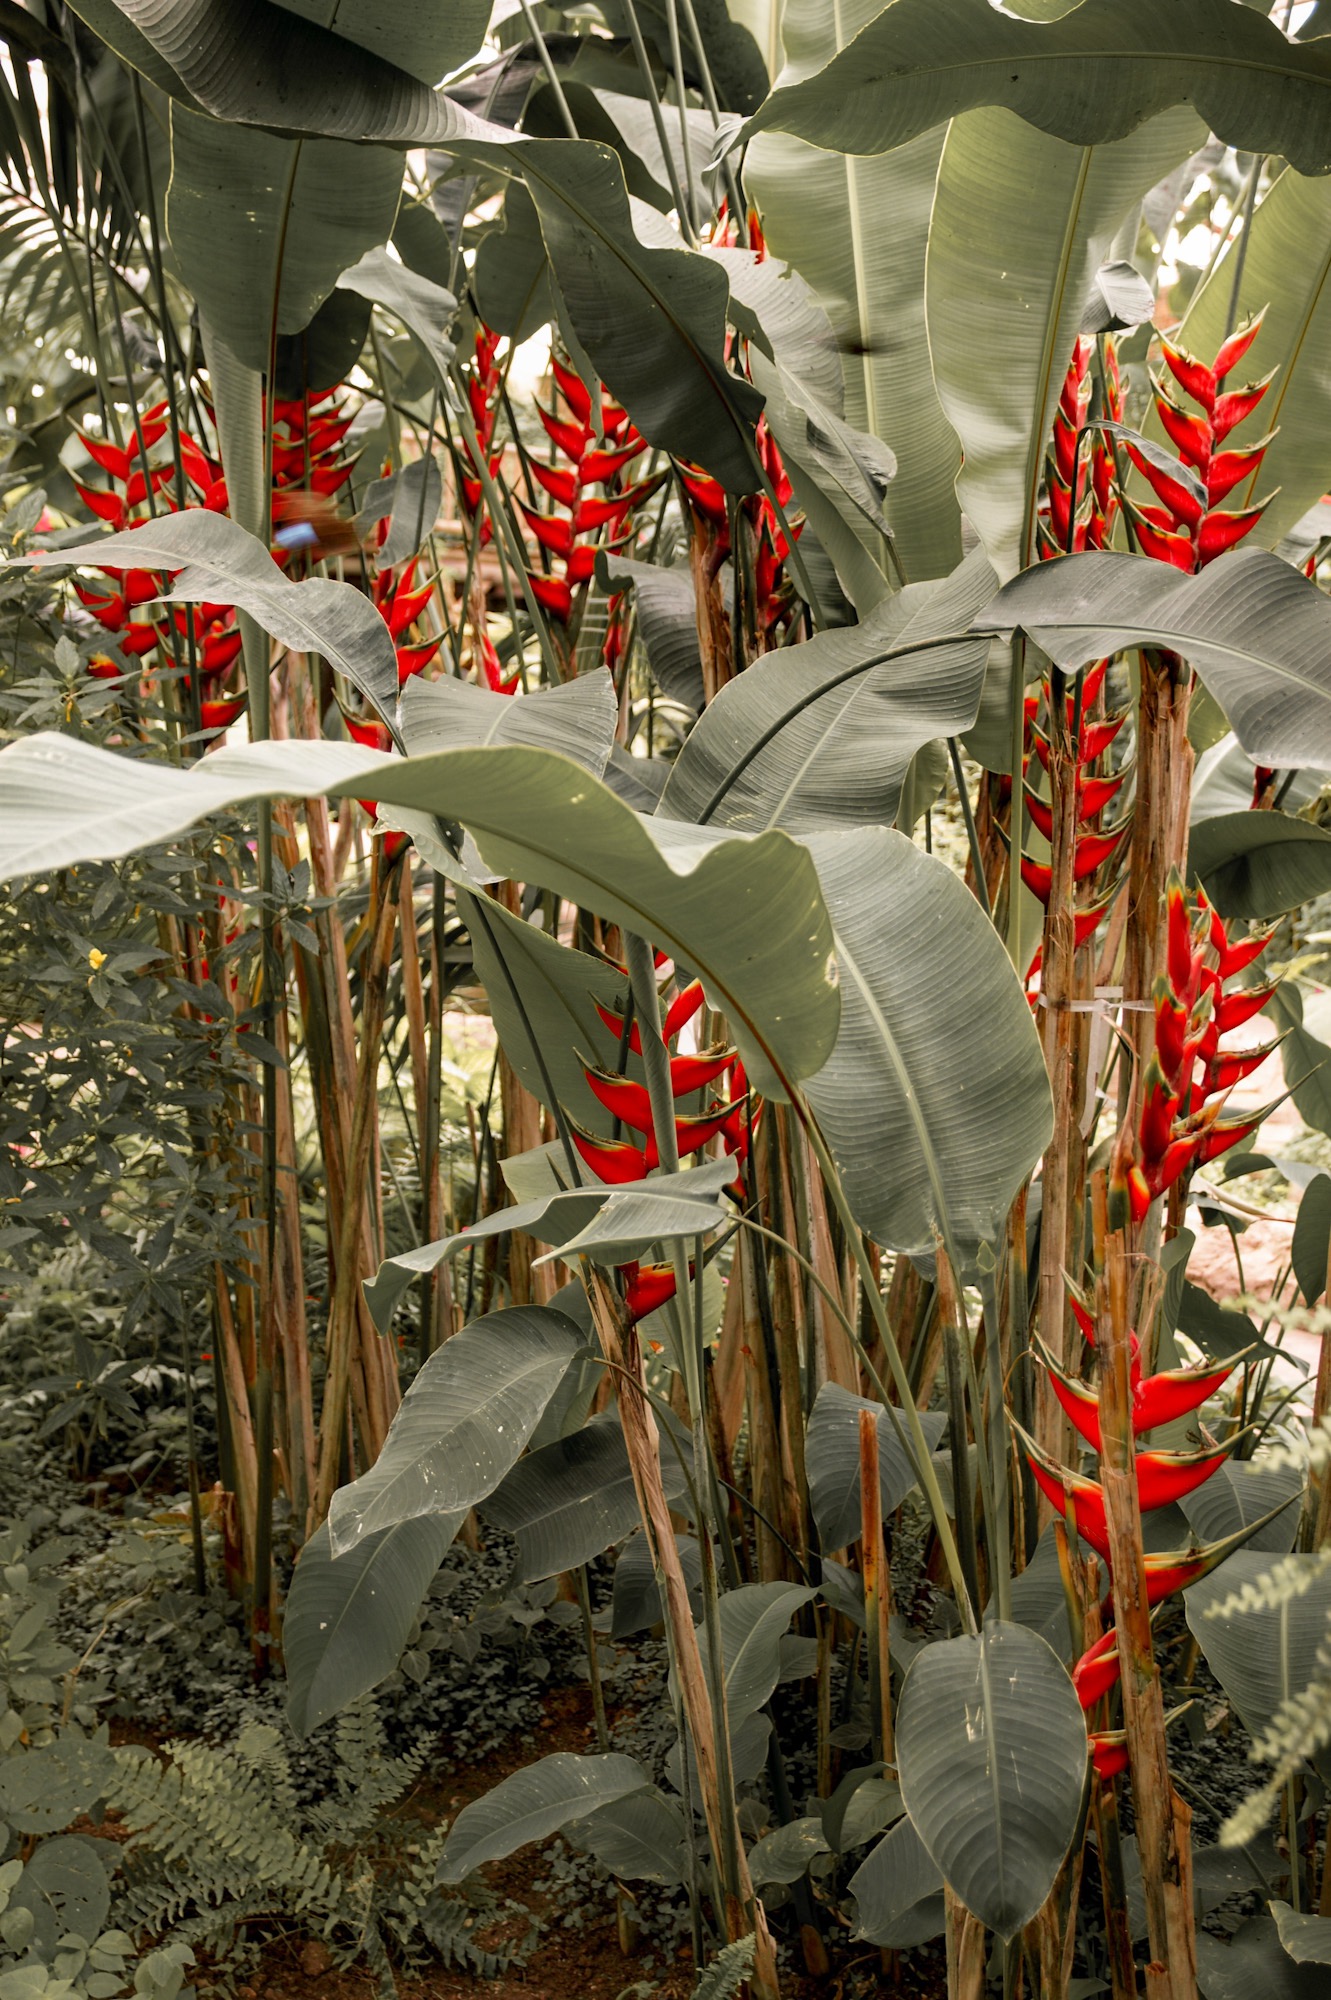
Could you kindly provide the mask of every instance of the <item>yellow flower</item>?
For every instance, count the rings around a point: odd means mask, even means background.
[[[88,960],[94,971],[98,971],[106,961],[107,954],[94,947],[89,950]]]

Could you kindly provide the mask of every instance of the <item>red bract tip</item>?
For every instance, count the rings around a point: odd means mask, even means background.
[[[1244,357],[1253,343],[1263,323],[1266,310],[1264,306],[1261,311],[1254,315],[1225,340],[1217,352],[1213,371],[1217,381],[1221,381]]]
[[[1166,890],[1167,918],[1167,972],[1171,990],[1185,1004],[1189,1004],[1194,996],[1196,971],[1198,962],[1194,949],[1192,933],[1192,915],[1182,880],[1176,871],[1172,871]]]
[[[731,1045],[719,1045],[713,1049],[696,1054],[683,1054],[670,1056],[670,1071],[673,1096],[679,1097],[705,1087],[730,1068],[736,1053]]]
[[[1274,934],[1273,929],[1251,933],[1245,938],[1231,941],[1217,915],[1212,927],[1212,937],[1217,946],[1219,958],[1219,976],[1223,981],[1243,970],[1264,952]],[[1216,937],[1216,924],[1220,924],[1220,937]]]
[[[439,650],[442,638],[436,638],[419,646],[396,648],[397,672],[399,686],[404,686],[408,679],[422,672]]]
[[[1186,461],[1204,473],[1209,463],[1212,446],[1211,428],[1205,419],[1178,406],[1159,381],[1155,380],[1155,396],[1157,412],[1165,432]]]
[[[1217,397],[1212,417],[1212,424],[1215,441],[1219,442],[1234,428],[1249,416],[1262,400],[1275,375],[1273,371],[1267,376],[1236,391],[1232,391]]]
[[[1036,862],[1023,854],[1020,866],[1021,879],[1029,889],[1047,909],[1052,891],[1052,869],[1050,865]]]
[[[225,729],[237,720],[247,707],[247,695],[243,693],[232,698],[201,702],[201,724],[204,729]]]
[[[1200,1138],[1198,1153],[1198,1164],[1207,1164],[1224,1154],[1256,1131],[1275,1107],[1273,1103],[1247,1119],[1232,1121],[1216,1121]]]
[[[571,521],[565,517],[543,514],[526,503],[519,500],[519,506],[538,543],[558,556],[567,557],[573,547],[573,531]]]
[[[572,613],[572,591],[568,582],[563,579],[528,571],[528,577],[534,596],[548,614],[560,623],[568,624]]]
[[[584,1074],[589,1088],[600,1103],[624,1124],[645,1134],[651,1134],[653,1124],[649,1095],[645,1085],[625,1077],[605,1072],[584,1063]]]
[[[1139,508],[1127,503],[1137,541],[1143,554],[1154,560],[1165,562],[1185,573],[1191,573],[1195,565],[1195,551],[1190,537],[1175,532],[1171,521],[1161,510]]]
[[[1209,411],[1214,403],[1216,391],[1216,377],[1213,371],[1185,350],[1176,346],[1162,335],[1160,339],[1161,350],[1171,373],[1190,397]]]
[[[1275,434],[1271,433],[1252,446],[1229,449],[1213,455],[1206,476],[1208,503],[1212,506],[1218,505],[1245,477],[1255,474]]]
[[[360,746],[386,752],[391,748],[392,740],[388,727],[376,718],[344,716],[344,722],[349,736]]]
[[[1128,1171],[1126,1189],[1129,1211],[1132,1221],[1138,1224],[1142,1222],[1149,1211],[1153,1196],[1145,1175],[1139,1166],[1133,1165]]]
[[[1079,882],[1087,879],[1114,854],[1130,829],[1130,821],[1125,821],[1118,826],[1103,832],[1082,834],[1076,839],[1073,871],[1075,880]]]
[[[1072,1666],[1071,1677],[1083,1711],[1092,1708],[1117,1682],[1120,1670],[1116,1632],[1112,1627]]]
[[[1143,1081],[1143,1101],[1139,1129],[1139,1141],[1143,1161],[1149,1171],[1151,1164],[1160,1160],[1170,1144],[1173,1123],[1179,1109],[1179,1096],[1170,1087],[1156,1052],[1152,1051]]]
[[[1274,993],[1278,982],[1273,981],[1264,987],[1238,990],[1224,995],[1216,1002],[1215,1025],[1218,1035],[1224,1035],[1243,1025],[1262,1011]]]
[[[720,525],[728,525],[728,507],[724,490],[716,480],[680,463],[677,467],[682,482],[695,508],[707,518]]]
[[[231,629],[205,638],[199,663],[200,672],[205,679],[217,678],[229,668],[242,651],[243,641],[239,630]]]
[[[680,990],[667,1009],[664,1025],[664,1036],[667,1041],[674,1039],[683,1027],[702,1007],[704,1000],[703,986],[699,980],[694,980]]]
[[[1215,1394],[1238,1364],[1239,1357],[1232,1357],[1221,1366],[1164,1371],[1142,1378],[1133,1392],[1133,1433],[1145,1433],[1194,1411]]]
[[[1104,1731],[1090,1734],[1088,1738],[1093,1766],[1100,1782],[1107,1785],[1130,1768],[1130,1760],[1125,1734],[1121,1731]]]
[[[1080,779],[1078,785],[1078,820],[1084,822],[1089,821],[1109,804],[1125,782],[1127,775],[1126,770],[1114,775]]]
[[[1079,762],[1092,763],[1104,753],[1116,738],[1127,718],[1126,710],[1123,714],[1092,723],[1084,723],[1079,751]]]
[[[1262,502],[1241,511],[1213,510],[1206,515],[1197,534],[1197,546],[1199,561],[1203,564],[1211,562],[1234,546],[1252,531],[1275,495],[1270,495]]]
[[[1142,1511],[1151,1511],[1171,1504],[1195,1490],[1214,1474],[1229,1455],[1233,1440],[1226,1444],[1193,1453],[1138,1451],[1135,1462],[1139,1501]]]
[[[583,454],[580,470],[582,483],[586,485],[603,483],[613,477],[646,449],[645,440],[635,431],[631,431],[624,443],[612,449],[589,450]]]
[[[1098,1395],[1088,1384],[1075,1381],[1060,1370],[1043,1344],[1038,1351],[1045,1367],[1056,1398],[1075,1429],[1097,1453],[1101,1448],[1101,1433]]]
[[[130,470],[130,455],[124,450],[106,441],[92,437],[84,431],[76,428],[76,433],[94,462],[113,479],[123,484]]]
[[[606,1006],[597,999],[593,1003],[604,1025],[608,1028],[618,1042],[622,1040],[624,1019],[623,1015]],[[633,1053],[641,1055],[641,1041],[638,1023],[636,1021],[630,1026],[629,1037],[629,1047]]]
[[[673,1268],[663,1263],[626,1266],[625,1301],[629,1317],[634,1323],[647,1316],[674,1297],[676,1290],[676,1280]],[[690,1276],[694,1268],[690,1264]]]
[[[1280,1037],[1249,1051],[1235,1053],[1227,1052],[1216,1055],[1207,1065],[1202,1094],[1206,1097],[1228,1092],[1236,1084],[1257,1070],[1280,1046]]]
[[[1069,1306],[1083,1336],[1093,1348],[1096,1344],[1096,1322],[1093,1310],[1078,1288],[1065,1275],[1065,1288]]]
[[[561,362],[556,356],[552,355],[550,364],[552,374],[562,396],[578,424],[586,426],[591,415],[592,397],[584,382],[574,369]]]
[[[1052,805],[1028,788],[1026,792],[1026,808],[1032,823],[1046,840],[1052,841],[1053,833]]]
[[[579,489],[578,473],[571,469],[546,466],[538,460],[532,459],[530,463],[530,469],[542,487],[563,507],[570,510],[575,506]]]
[[[574,1146],[585,1163],[602,1183],[617,1185],[644,1177],[648,1162],[646,1151],[626,1141],[603,1140],[586,1131],[570,1118],[569,1127]]]
[[[1205,503],[1187,482],[1182,465],[1172,460],[1178,471],[1172,471],[1146,455],[1139,447],[1128,441],[1125,447],[1128,457],[1137,470],[1145,479],[1176,524],[1182,522],[1191,530],[1203,519]]]
[[[568,422],[559,418],[537,403],[536,408],[541,421],[547,433],[559,451],[576,463],[581,460],[590,438],[590,432],[586,425]]]

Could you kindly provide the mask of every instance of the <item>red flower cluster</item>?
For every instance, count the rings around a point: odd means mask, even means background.
[[[730,1094],[697,1114],[675,1114],[676,1147],[680,1158],[699,1151],[715,1138],[722,1137],[725,1152],[736,1160],[738,1191],[758,1111],[751,1112],[744,1068],[733,1045],[720,1045],[702,1052],[674,1052],[669,1059],[673,1095],[677,1099],[717,1086]],[[648,1089],[643,1082],[585,1060],[582,1065],[590,1090],[618,1123],[642,1138],[599,1138],[570,1118],[570,1134],[581,1158],[600,1182],[613,1186],[639,1180],[660,1164]],[[676,1287],[672,1266],[633,1263],[620,1268],[629,1316],[636,1321],[673,1297]],[[696,980],[681,989],[666,1010],[662,1031],[667,1044],[674,1042],[703,1005],[703,986]],[[597,1012],[623,1049],[624,1017],[597,1002]],[[641,1057],[641,1037],[636,1021],[628,1030],[627,1051]]]
[[[1109,548],[1118,507],[1113,451],[1103,431],[1094,431],[1088,451],[1079,449],[1079,439],[1089,412],[1092,388],[1089,366],[1096,342],[1079,337],[1063,386],[1053,423],[1051,451],[1046,460],[1045,483],[1046,496],[1037,521],[1037,554],[1040,561],[1067,553]],[[1105,340],[1104,419],[1117,423],[1122,420],[1121,386],[1114,342]]]
[[[373,588],[373,602],[388,626],[395,645],[399,689],[413,676],[421,673],[437,653],[442,641],[442,634],[420,644],[398,643],[409,638],[409,630],[421,616],[433,593],[433,581],[417,586],[419,558],[413,557],[396,572],[391,567],[377,574]]]
[[[1074,859],[1074,883],[1087,883],[1117,854],[1130,828],[1130,816],[1105,829],[1096,824],[1127,778],[1126,770],[1101,776],[1092,769],[1114,741],[1128,715],[1126,709],[1109,718],[1089,719],[1102,690],[1109,661],[1103,659],[1083,677],[1079,712],[1075,694],[1066,695],[1067,724],[1073,743],[1078,826],[1085,829],[1077,834]],[[1048,680],[1043,681],[1039,696],[1026,697],[1028,733],[1040,762],[1048,772],[1051,760],[1050,742],[1035,722],[1041,698],[1048,713],[1053,700]],[[1022,855],[1021,873],[1024,883],[1047,909],[1052,891],[1052,866]],[[1047,840],[1052,838],[1053,818],[1052,805],[1027,787],[1026,802],[1031,821]],[[1108,904],[1102,897],[1094,907],[1075,912],[1079,945],[1094,932]]]
[[[475,364],[467,382],[469,400],[480,447],[492,477],[498,472],[502,459],[502,449],[492,453],[493,436],[499,408],[502,372],[495,359],[500,336],[479,324],[475,336]],[[472,521],[480,514],[479,540],[483,547],[491,538],[493,528],[483,507],[483,486],[470,443],[464,439],[462,449],[471,471],[461,475],[459,497],[463,510]]]
[[[756,624],[761,635],[768,639],[780,622],[788,618],[794,606],[784,573],[790,545],[775,508],[765,494],[746,497],[738,504],[755,529],[754,588]],[[677,470],[694,513],[707,523],[711,539],[710,559],[716,570],[730,553],[730,520],[726,493],[719,482],[698,467],[677,460]],[[793,489],[778,449],[763,417],[759,419],[756,439],[759,456],[782,509],[789,509]],[[802,521],[792,529],[797,540],[804,526]]]
[[[593,423],[592,397],[577,372],[552,356],[551,369],[566,416],[536,405],[544,428],[566,466],[547,465],[533,458],[529,468],[552,502],[545,512],[520,500],[520,508],[536,541],[558,564],[563,573],[529,570],[532,591],[548,615],[562,626],[571,623],[576,596],[591,581],[602,532],[612,548],[627,539],[631,513],[654,488],[650,481],[622,489],[619,476],[647,447],[621,406],[600,391],[599,430]],[[598,487],[604,489],[598,498],[587,489]]]
[[[1269,498],[1243,510],[1226,511],[1218,503],[1259,468],[1271,436],[1241,449],[1220,449],[1231,431],[1255,409],[1265,395],[1271,377],[1225,393],[1220,385],[1247,352],[1261,327],[1260,314],[1224,341],[1209,367],[1161,336],[1161,348],[1171,376],[1197,410],[1186,409],[1158,377],[1154,381],[1156,407],[1162,426],[1182,457],[1175,471],[1155,462],[1129,442],[1127,454],[1162,504],[1130,509],[1137,540],[1143,552],[1189,573],[1201,568],[1234,546],[1251,531],[1269,503]]]
[[[174,636],[181,658],[192,638],[196,669],[206,690],[199,706],[204,730],[224,730],[245,711],[245,693],[225,690],[223,683],[241,652],[242,640],[231,607],[206,603],[191,607],[171,606],[154,619],[131,617],[133,610],[163,595],[163,582],[154,570],[101,566],[112,588],[104,593],[75,581],[76,594],[114,641],[115,651],[92,656],[88,670],[95,678],[118,678],[131,670],[131,662],[157,650],[170,655]],[[308,405],[301,399],[281,400],[274,405],[274,558],[284,563],[301,547],[318,545],[311,495],[325,508],[350,475],[353,466],[336,455],[352,420],[342,415],[336,390]],[[78,435],[93,461],[109,478],[106,490],[75,482],[77,492],[92,512],[117,532],[139,528],[147,517],[136,511],[150,505],[156,511],[178,512],[175,459],[144,465],[145,456],[161,442],[169,428],[164,400],[141,414],[132,446],[123,448],[79,430]],[[229,500],[220,462],[187,433],[180,432],[180,467],[201,508],[225,514]]]
[[[1216,1393],[1243,1357],[1233,1356],[1222,1365],[1166,1371],[1143,1377],[1136,1335],[1131,1336],[1131,1418],[1134,1437],[1193,1412]],[[1110,1550],[1103,1485],[1061,1466],[1049,1456],[1013,1421],[1036,1483],[1062,1515],[1071,1510],[1078,1535],[1109,1564]],[[1217,1470],[1233,1447],[1207,1446],[1197,1452],[1139,1451],[1134,1457],[1139,1503],[1143,1513],[1169,1505],[1197,1488]],[[1233,1550],[1232,1537],[1223,1542],[1176,1553],[1145,1555],[1148,1604],[1153,1605],[1198,1580]],[[1036,1351],[1059,1402],[1077,1431],[1098,1454],[1102,1449],[1100,1402],[1095,1390],[1065,1374],[1037,1336]],[[1071,1675],[1084,1710],[1089,1712],[1112,1688],[1121,1670],[1114,1624],[1076,1661]],[[1097,1774],[1105,1783],[1126,1767],[1127,1754],[1121,1731],[1091,1731],[1091,1751]],[[1069,1288],[1074,1314],[1089,1345],[1095,1346],[1095,1318],[1085,1301]],[[1107,1620],[1112,1616],[1112,1590],[1102,1609]]]
[[[1220,1050],[1220,1038],[1255,1017],[1270,998],[1275,985],[1224,992],[1225,982],[1252,963],[1268,945],[1270,931],[1231,942],[1225,924],[1200,888],[1191,902],[1177,874],[1167,890],[1167,972],[1155,983],[1155,1043],[1143,1077],[1135,1160],[1127,1172],[1127,1193],[1133,1220],[1143,1219],[1152,1201],[1194,1167],[1214,1160],[1250,1134],[1267,1114],[1267,1108],[1245,1119],[1224,1119],[1219,1115],[1231,1088],[1260,1065],[1278,1044],[1232,1053]]]

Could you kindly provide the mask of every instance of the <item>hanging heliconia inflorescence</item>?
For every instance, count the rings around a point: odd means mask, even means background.
[[[744,1171],[761,1108],[751,1103],[743,1065],[733,1044],[696,1051],[678,1049],[680,1033],[704,1006],[703,987],[696,979],[680,989],[665,1011],[661,1031],[668,1048],[672,1093],[676,1101],[714,1089],[728,1093],[696,1112],[675,1114],[676,1149],[681,1159],[698,1152],[718,1138],[737,1167],[731,1192],[744,1199]],[[599,1182],[614,1186],[641,1179],[660,1165],[660,1160],[647,1085],[625,1073],[583,1059],[584,1074],[591,1093],[632,1137],[599,1137],[569,1118],[570,1135],[579,1156]],[[676,1287],[672,1266],[634,1263],[619,1268],[628,1313],[636,1321],[673,1297]],[[625,1043],[625,1017],[598,1002],[597,1013],[616,1040],[619,1055],[643,1053],[638,1022],[630,1022]]]

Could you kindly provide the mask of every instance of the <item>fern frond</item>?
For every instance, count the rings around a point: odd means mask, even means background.
[[[720,1951],[704,1970],[694,1990],[693,2000],[733,2000],[752,1971],[756,1949],[756,1937],[751,1934],[729,1944]]]

